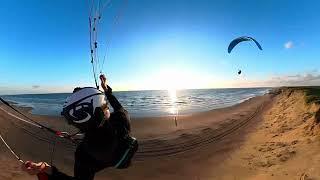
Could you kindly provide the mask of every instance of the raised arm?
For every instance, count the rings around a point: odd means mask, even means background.
[[[100,75],[101,85],[101,86],[104,90],[106,96],[110,104],[114,110],[115,111],[120,111],[118,110],[123,109],[122,105],[120,103],[117,99],[112,93],[112,88],[106,84],[106,77],[104,75]]]
[[[114,111],[118,111],[123,108],[121,104],[117,99],[112,93],[112,89],[107,85],[108,91],[105,91],[105,94],[110,104],[114,110]]]

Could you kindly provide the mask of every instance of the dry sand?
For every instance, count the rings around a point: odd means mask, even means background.
[[[96,177],[97,180],[108,179],[194,179],[278,179],[315,179],[320,178],[320,172],[316,170],[320,168],[319,137],[319,130],[314,113],[319,111],[318,105],[307,105],[304,101],[304,94],[298,91],[291,93],[285,91],[277,96],[269,95],[253,98],[240,104],[231,107],[178,117],[178,125],[176,128],[173,117],[132,119],[133,135],[139,139],[140,147],[134,159],[134,164],[127,170],[117,170],[110,168],[99,172]],[[54,141],[55,138],[40,130],[18,121],[4,112],[0,108],[0,122],[1,132],[16,151],[22,154],[23,159],[41,160],[50,161],[52,146],[46,140]],[[19,164],[0,142],[0,180],[19,179],[37,179],[22,173],[19,169]],[[63,171],[72,174],[74,146],[69,141],[58,139],[54,154],[54,164]],[[71,129],[63,120],[55,117],[29,115],[40,122],[57,129]],[[42,138],[33,138],[34,134]],[[16,128],[17,124],[21,128]]]

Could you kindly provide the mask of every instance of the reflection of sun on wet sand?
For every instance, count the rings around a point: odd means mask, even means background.
[[[196,179],[296,179],[302,177],[320,177],[317,171],[320,167],[317,143],[318,137],[318,126],[315,121],[315,114],[320,108],[316,105],[306,105],[302,91],[285,90],[277,96],[269,95],[253,98],[240,104],[231,107],[179,117],[179,122],[177,127],[171,117],[145,118],[133,119],[133,133],[140,141],[140,149],[136,155],[133,166],[125,170],[108,169],[98,173],[96,179]],[[19,131],[11,129],[7,137],[9,142],[14,144],[16,150],[24,154],[24,158],[29,158],[37,160],[50,159],[50,146]],[[0,147],[1,161],[8,164],[1,163],[0,179],[35,179],[24,174],[19,171],[18,165],[1,143]],[[73,157],[73,149],[67,141],[58,141],[53,163],[65,172],[72,173]],[[53,125],[56,129],[66,127],[62,122],[53,117],[35,116],[37,120]],[[6,120],[9,116],[0,110],[0,121],[1,127],[13,126]],[[13,143],[18,139],[24,139],[22,143]],[[35,132],[40,131],[29,127],[24,127]],[[37,151],[33,152],[35,145]]]

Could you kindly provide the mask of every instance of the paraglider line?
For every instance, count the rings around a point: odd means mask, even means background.
[[[14,155],[15,158],[22,163],[24,163],[24,162],[12,149],[7,143],[4,139],[0,133],[0,137],[2,141],[7,148],[11,153],[13,155]]]
[[[123,0],[123,4],[122,5],[119,9],[115,17],[114,16],[113,25],[111,27],[111,37],[112,39],[112,35],[114,31],[115,27],[119,22],[121,17],[122,16],[126,6],[128,2],[127,1],[129,0]],[[104,56],[102,62],[100,69],[100,73],[102,73],[102,69],[104,65],[107,54],[107,50],[108,48],[106,44],[106,48]],[[109,2],[110,4],[111,0]]]

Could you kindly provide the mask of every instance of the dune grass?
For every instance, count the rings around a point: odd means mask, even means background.
[[[306,101],[308,104],[311,103],[315,103],[320,104],[320,87],[307,87],[309,88],[305,88],[304,90],[306,94]]]
[[[306,86],[304,87],[283,87],[280,89],[285,89],[293,91],[297,91],[296,90],[305,92],[306,98],[306,103],[311,104],[309,103],[313,103],[320,104],[320,86]]]

